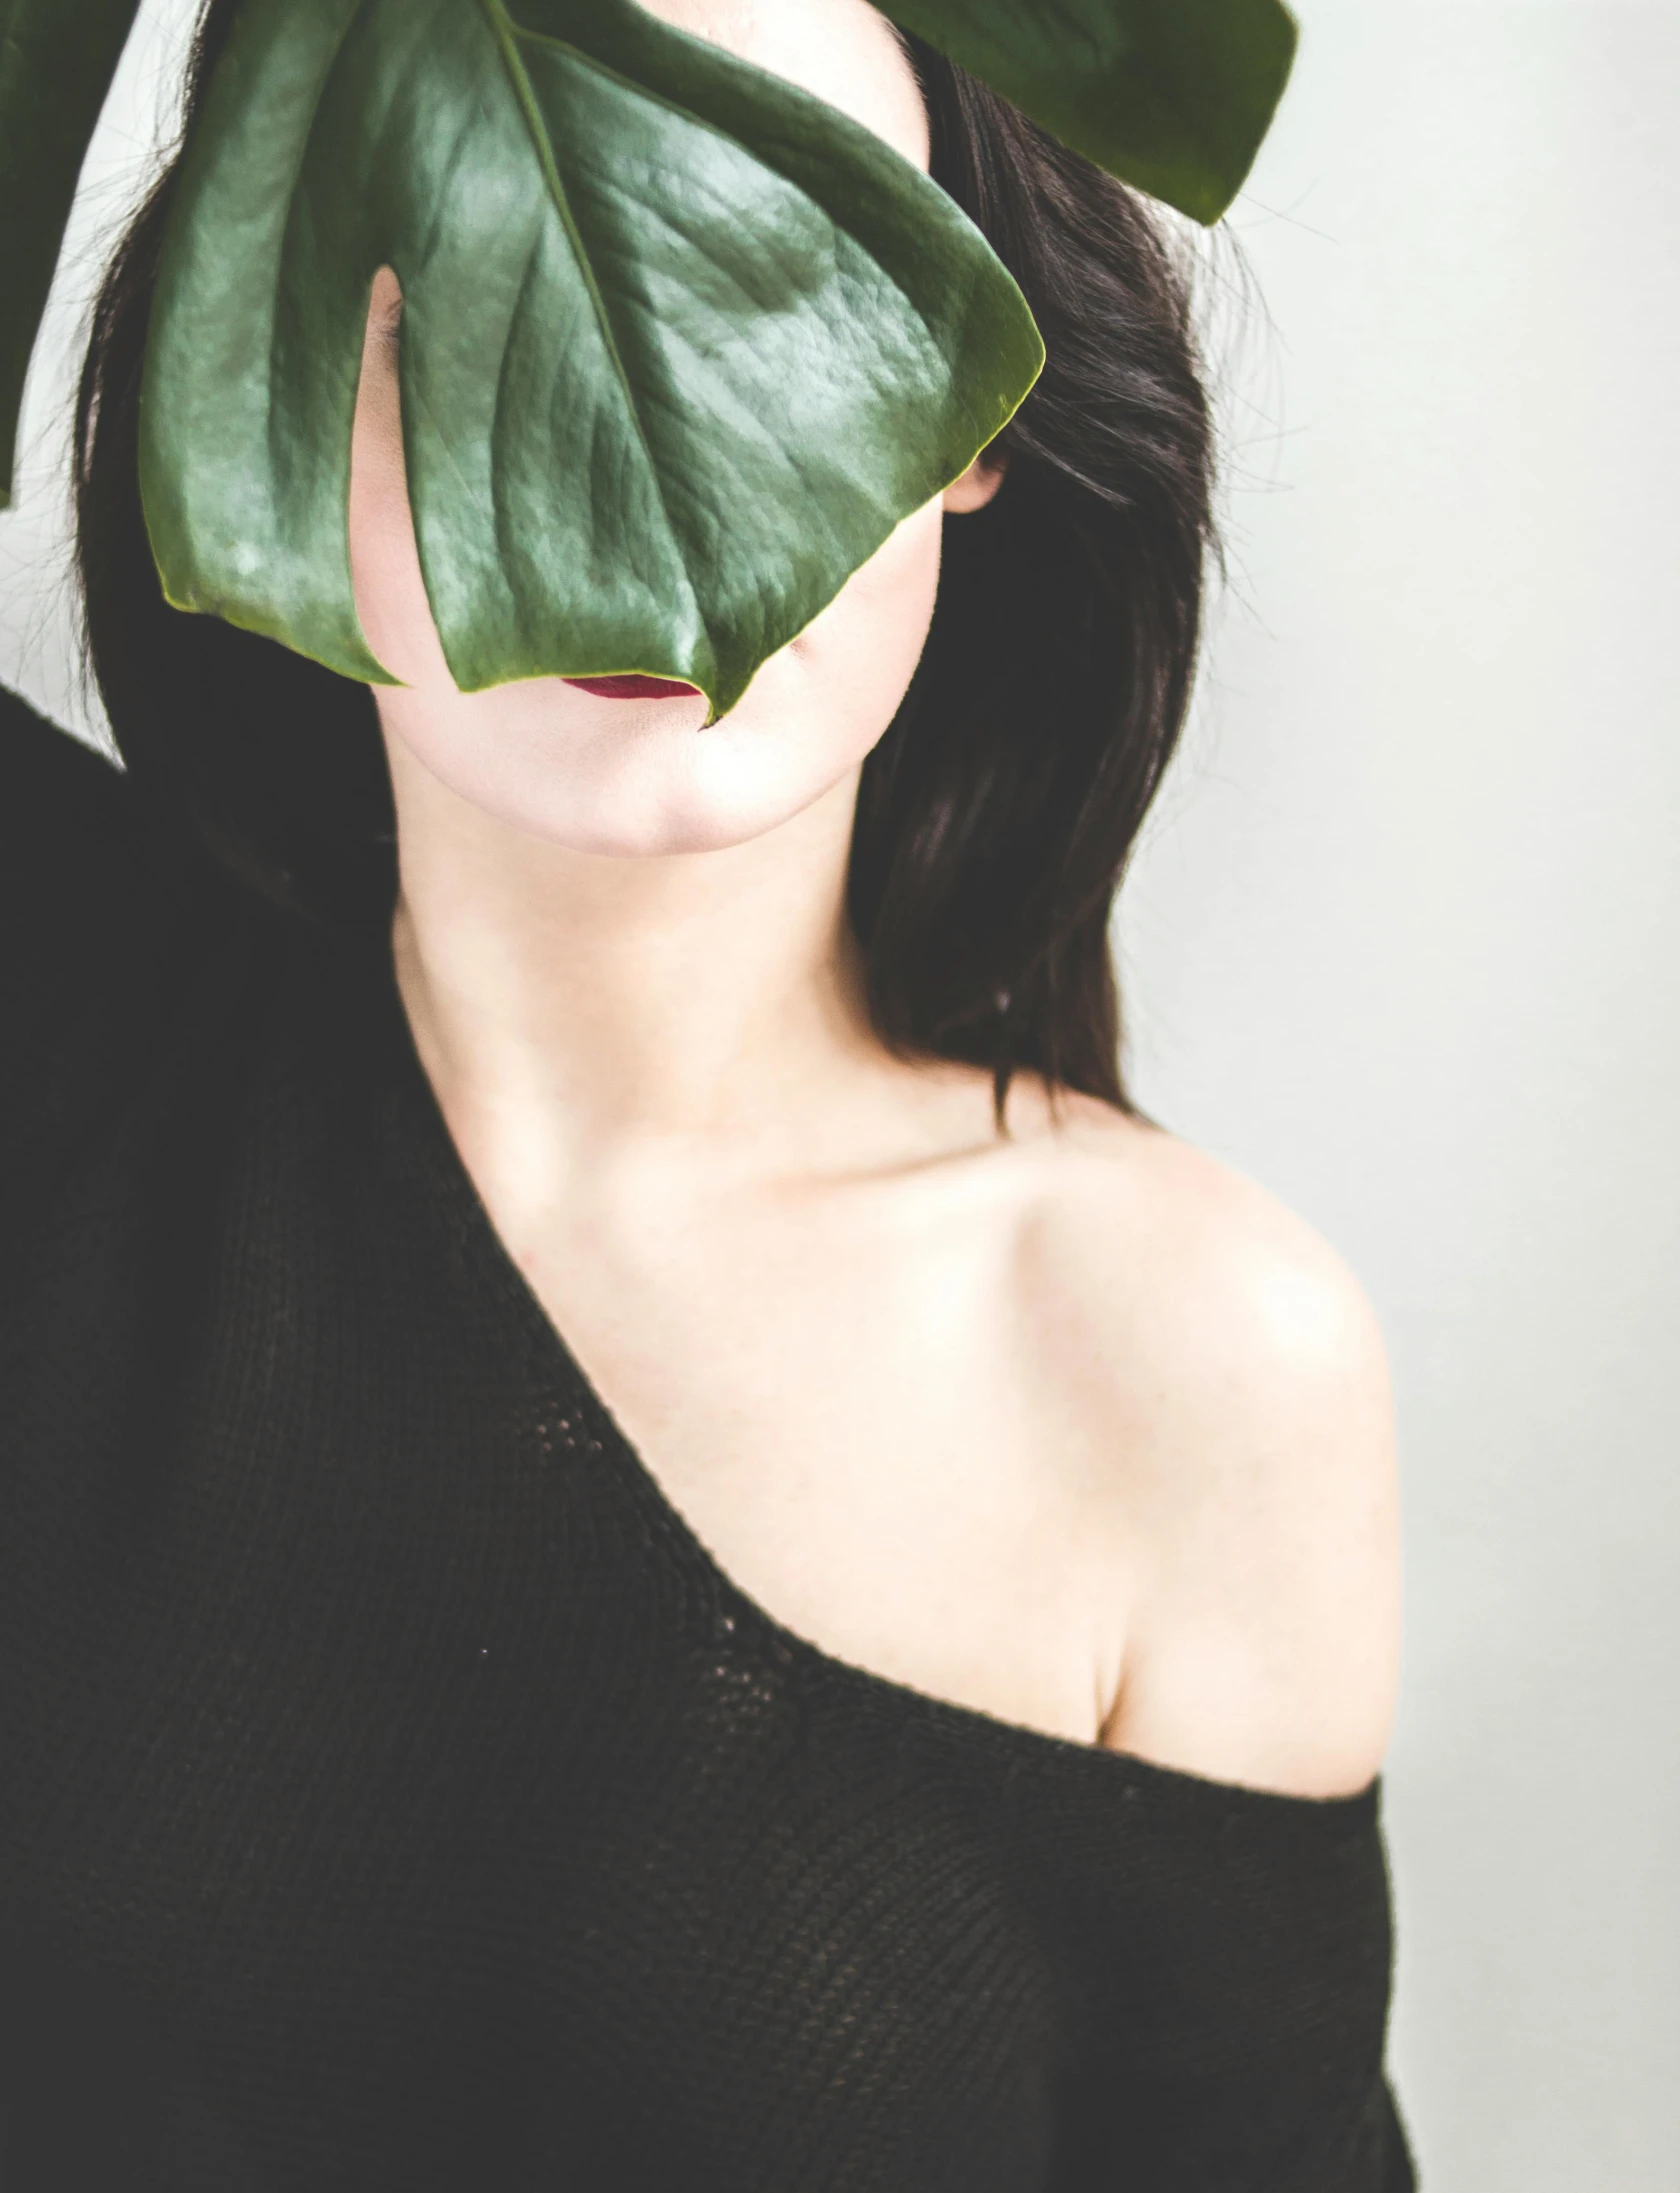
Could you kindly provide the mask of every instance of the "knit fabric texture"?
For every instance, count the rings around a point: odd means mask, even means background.
[[[854,1667],[784,1627],[731,1581],[632,1451],[494,1233],[420,1067],[383,942],[313,932],[169,845],[122,772],[8,698],[0,702],[0,2185],[6,2193],[1216,2193],[1405,2193],[1414,2175],[1383,2064],[1392,1944],[1379,1789],[1324,1801],[1244,1789],[1019,1726]]]

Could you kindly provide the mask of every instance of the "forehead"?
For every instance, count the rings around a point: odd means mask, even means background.
[[[890,23],[866,0],[640,0],[648,11],[676,28],[702,38],[809,91],[864,125],[925,171],[930,160],[927,120],[914,71]]]

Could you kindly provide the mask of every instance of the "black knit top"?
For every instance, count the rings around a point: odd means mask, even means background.
[[[1325,1802],[1246,1790],[1018,1726],[849,1665],[785,1628],[730,1581],[627,1444],[495,1235],[418,1065],[388,948],[309,932],[165,845],[123,774],[8,700],[0,703],[0,2145],[3,2193],[1137,2193],[1405,2193],[1414,2177],[1382,2067],[1392,1942],[1378,1790]]]

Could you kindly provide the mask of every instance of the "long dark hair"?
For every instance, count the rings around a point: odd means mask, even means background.
[[[943,574],[927,646],[899,712],[862,771],[847,896],[877,1034],[897,1055],[960,1060],[992,1071],[1000,1127],[1010,1076],[1021,1068],[1134,1113],[1123,1083],[1109,916],[1126,864],[1182,728],[1195,668],[1206,556],[1220,551],[1213,513],[1213,438],[1196,337],[1190,259],[1147,202],[1056,142],[974,78],[916,39],[906,39],[931,117],[932,173],[983,231],[1028,298],[1049,350],[1042,378],[993,448],[1009,465],[1003,486],[985,511],[946,520]],[[76,417],[77,552],[88,656],[124,765],[161,827],[177,830],[272,906],[307,922],[364,926],[389,920],[397,888],[392,793],[372,692],[266,639],[165,604],[145,531],[136,465],[139,391],[153,287],[176,167],[161,176],[118,247],[97,300]],[[240,0],[207,0],[189,71],[183,126],[190,130]]]

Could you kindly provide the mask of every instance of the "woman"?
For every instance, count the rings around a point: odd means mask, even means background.
[[[892,538],[715,726],[693,691],[546,679],[458,694],[421,583],[399,439],[397,281],[375,284],[355,426],[349,548],[363,630],[404,686],[368,692],[250,635],[161,606],[135,486],[137,374],[168,181],[130,234],[102,296],[80,409],[81,556],[92,654],[127,776],[11,707],[4,721],[4,1543],[0,1550],[0,1908],[10,1943],[0,2075],[17,2186],[420,2187],[1378,2190],[1413,2182],[1382,2064],[1390,1943],[1376,1782],[1396,1685],[1398,1592],[1392,1431],[1380,1341],[1359,1289],[1328,1248],[1260,1191],[1139,1117],[1122,1092],[1107,910],[1185,710],[1209,529],[1209,434],[1182,282],[1141,204],[856,0],[659,0],[656,12],[822,93],[952,190],[1021,281],[1050,347],[1046,376],[998,444]],[[232,11],[217,0],[200,46],[196,99]]]

